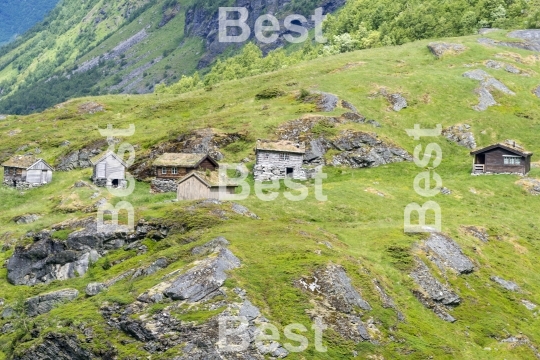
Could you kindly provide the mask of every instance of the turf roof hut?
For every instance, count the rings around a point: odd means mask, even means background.
[[[514,173],[525,175],[530,171],[531,165],[531,158],[533,154],[524,150],[521,146],[517,145],[514,141],[508,141],[504,143],[499,143],[475,150],[470,153],[474,156],[473,167],[473,174],[484,174],[489,173],[493,174]]]
[[[278,141],[262,140],[258,140],[256,148],[256,164],[254,168],[254,176],[256,181],[263,181],[281,179],[288,177],[295,179],[306,180],[306,173],[302,167],[305,153],[305,144],[284,140]]]
[[[90,160],[93,166],[93,173],[92,180],[97,186],[108,187],[125,188],[127,185],[125,174],[126,173],[127,165],[124,161],[111,151],[107,151],[96,156]]]
[[[53,169],[49,164],[42,159],[37,159],[32,155],[24,155],[20,156],[14,156],[1,165],[4,167],[4,184],[10,186],[16,187],[22,185],[35,186],[39,186],[50,183],[52,181]]]
[[[228,179],[222,179],[220,180],[218,171],[193,171],[180,180],[177,189],[177,201],[188,200],[218,199],[222,198],[220,191],[220,185],[224,194],[234,194],[238,185],[229,181]]]
[[[165,179],[179,179],[187,175],[191,171],[196,170],[205,171],[207,170],[214,171],[219,168],[219,164],[207,154],[177,153],[165,153],[156,159],[153,164],[156,178]]]

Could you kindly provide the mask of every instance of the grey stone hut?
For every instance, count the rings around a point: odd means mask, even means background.
[[[526,151],[523,148],[512,141],[508,141],[504,143],[499,143],[475,150],[471,152],[473,159],[473,175],[488,174],[518,174],[525,175],[530,171],[531,165],[531,158],[533,153]]]
[[[254,168],[254,177],[256,181],[264,181],[282,179],[287,177],[299,180],[307,180],[306,173],[303,168],[304,155],[306,151],[304,143],[300,143],[284,140],[278,141],[262,140],[258,140],[256,148],[256,164]]]
[[[231,182],[224,178],[220,183],[219,174],[217,171],[192,171],[179,181],[177,189],[177,201],[189,200],[220,199],[220,185],[225,187],[224,191],[228,194],[234,194],[238,185]]]
[[[104,187],[125,188],[127,184],[125,173],[126,173],[127,165],[124,161],[111,151],[106,151],[90,160],[93,167],[92,181],[98,186]]]
[[[20,188],[29,188],[39,186],[50,183],[52,181],[53,169],[47,162],[42,159],[38,159],[31,155],[23,155],[19,156],[14,156],[1,165],[4,167],[4,179],[3,183],[8,186]]]

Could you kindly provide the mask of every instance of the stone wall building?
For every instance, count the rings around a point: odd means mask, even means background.
[[[304,157],[306,151],[304,143],[298,143],[291,141],[284,140],[278,141],[262,140],[258,140],[256,150],[256,164],[254,168],[254,177],[256,181],[265,181],[289,178],[300,180],[307,180],[306,171],[302,168]]]
[[[125,174],[127,169],[127,164],[112,151],[107,151],[91,159],[93,170],[92,180],[97,186],[106,187],[123,188],[127,187],[127,183]]]
[[[219,164],[209,155],[201,153],[165,153],[156,159],[153,164],[155,179],[152,180],[152,191],[156,193],[172,192],[176,192],[179,182],[192,171],[198,171],[205,172],[207,171],[214,172],[218,170]]]
[[[49,164],[42,159],[38,159],[31,155],[23,155],[19,156],[14,156],[1,165],[4,167],[4,184],[8,186],[24,189],[39,186],[50,183],[52,181],[53,169]]]

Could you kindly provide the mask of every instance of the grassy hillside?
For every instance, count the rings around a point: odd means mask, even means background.
[[[535,216],[540,210],[538,199],[516,184],[520,177],[511,175],[472,177],[470,151],[441,137],[420,142],[436,142],[443,149],[443,162],[436,170],[452,193],[432,198],[442,207],[443,231],[454,239],[478,267],[472,274],[459,276],[430,267],[436,277],[453,288],[464,301],[452,311],[456,323],[446,323],[420,304],[410,291],[417,287],[409,276],[414,256],[424,256],[417,244],[426,236],[403,233],[403,211],[410,202],[424,203],[427,199],[415,193],[412,182],[421,169],[411,162],[364,169],[325,167],[328,178],[324,183],[325,203],[315,200],[313,184],[309,183],[310,196],[303,202],[290,202],[281,195],[275,201],[265,202],[252,195],[241,203],[259,216],[261,221],[239,216],[216,222],[203,209],[193,215],[187,210],[191,203],[170,203],[175,195],[150,195],[149,184],[140,182],[131,196],[110,201],[128,200],[136,207],[137,218],[162,219],[179,223],[191,220],[198,225],[188,234],[176,234],[160,242],[145,240],[149,252],[143,255],[124,250],[112,251],[80,278],[32,287],[8,285],[6,268],[0,269],[0,294],[12,307],[31,295],[69,287],[83,292],[90,281],[103,281],[164,256],[175,260],[168,268],[146,278],[120,282],[93,298],[81,295],[72,303],[60,306],[47,315],[14,321],[17,331],[0,335],[0,360],[37,344],[51,330],[77,334],[82,325],[94,328],[93,340],[83,346],[96,350],[108,343],[116,348],[120,359],[149,357],[142,343],[107,325],[98,310],[104,302],[128,304],[172,270],[185,269],[193,259],[190,249],[220,235],[231,241],[231,250],[242,260],[242,268],[232,271],[225,288],[245,288],[254,304],[281,329],[290,323],[312,324],[307,313],[313,306],[308,295],[292,285],[297,279],[330,262],[343,265],[356,288],[373,307],[361,320],[372,318],[380,332],[379,345],[368,342],[353,343],[330,331],[324,341],[329,353],[317,353],[311,345],[305,353],[288,355],[290,359],[347,359],[356,351],[359,358],[412,359],[519,359],[535,358],[530,346],[500,342],[512,335],[524,334],[534,345],[540,344],[537,313],[522,306],[521,299],[540,304],[540,276],[536,270],[540,254],[538,227]],[[397,47],[369,49],[313,60],[270,73],[223,83],[181,95],[162,94],[101,96],[73,100],[40,113],[27,116],[10,116],[0,122],[0,160],[38,148],[45,159],[54,164],[59,157],[101,138],[97,130],[111,124],[120,129],[135,123],[136,133],[125,140],[137,147],[138,156],[144,155],[152,146],[192,130],[209,127],[224,133],[243,132],[251,139],[223,148],[226,162],[235,162],[252,155],[256,138],[274,138],[277,125],[317,111],[315,106],[296,100],[302,89],[333,93],[355,105],[363,115],[380,123],[383,127],[351,123],[339,127],[374,133],[412,153],[418,143],[404,132],[418,124],[425,128],[469,123],[479,146],[514,138],[535,154],[540,153],[537,135],[540,128],[539,99],[530,91],[540,84],[540,61],[529,51],[479,45],[476,36],[445,39],[468,47],[462,54],[435,59],[426,46],[429,41],[420,41]],[[25,242],[24,233],[44,229],[64,220],[89,216],[80,209],[92,205],[89,189],[71,188],[76,181],[90,177],[89,169],[54,174],[53,184],[23,193],[1,187],[0,222],[5,243]],[[499,105],[478,113],[471,108],[479,102],[474,91],[478,83],[462,76],[465,71],[481,68],[504,83],[517,94],[513,97],[495,93]],[[385,98],[374,96],[381,87],[404,94],[410,106],[400,112],[391,111]],[[371,280],[378,278],[405,317],[405,322],[398,322],[394,310],[383,307]],[[528,77],[486,67],[483,62],[492,59],[506,62],[528,72]],[[464,232],[462,227],[472,225],[486,228],[491,238],[486,244]],[[524,290],[521,294],[504,290],[489,279],[496,275],[515,282]],[[274,99],[256,100],[256,95],[268,88],[280,88],[286,95]],[[30,213],[43,215],[36,223],[16,226],[12,218]],[[84,114],[81,105],[94,101],[106,107],[104,113]],[[184,321],[209,317],[209,313],[195,313],[191,318],[184,313],[177,316]],[[12,245],[0,252],[0,263],[14,254]],[[180,347],[152,358],[171,358],[181,352]],[[125,260],[105,270],[104,263]],[[33,337],[27,331],[38,327],[40,335]],[[540,169],[534,168],[529,176],[540,177]],[[322,115],[340,115],[344,110]],[[502,32],[489,35],[501,39]],[[67,139],[69,147],[59,146]],[[1,327],[11,320],[0,320]],[[100,196],[110,197],[104,189]]]

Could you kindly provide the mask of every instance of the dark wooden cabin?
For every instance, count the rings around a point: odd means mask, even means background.
[[[207,154],[174,153],[165,153],[156,159],[153,164],[156,178],[165,179],[179,179],[185,176],[190,172],[195,170],[200,171],[207,171],[205,170],[215,171],[219,168],[219,164]]]
[[[515,142],[509,142],[505,143],[500,143],[472,151],[471,154],[474,158],[473,169],[473,174],[491,174],[514,173],[525,175],[530,171],[532,153],[526,151],[521,147],[515,144]]]

